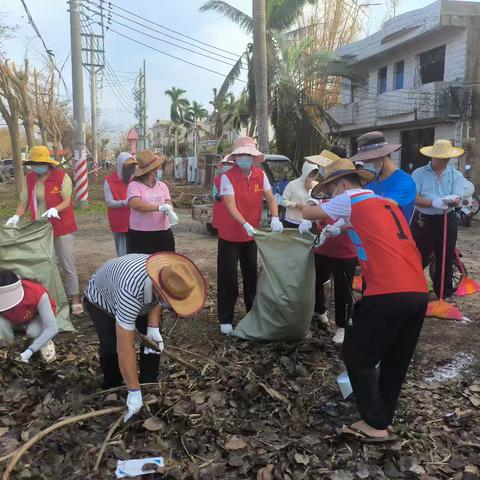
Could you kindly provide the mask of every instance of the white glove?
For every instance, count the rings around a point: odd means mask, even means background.
[[[436,198],[432,200],[432,207],[435,208],[443,210],[447,210],[448,209],[448,205],[445,203],[443,198]]]
[[[449,206],[456,203],[460,200],[460,197],[457,195],[448,195],[442,198],[443,202]]]
[[[29,363],[29,360],[32,356],[34,352],[28,348],[26,350],[19,355],[21,361],[25,363]]]
[[[45,217],[48,219],[54,218],[59,219],[60,219],[59,214],[56,208],[51,208],[47,210],[41,217]]]
[[[177,225],[178,223],[178,217],[176,213],[175,213],[172,208],[171,210],[168,210],[167,215],[171,226]]]
[[[144,348],[144,353],[147,354],[160,354],[164,349],[164,342],[159,330],[159,327],[147,327],[147,334],[146,336],[151,340],[157,344],[158,350],[158,351],[153,349],[146,346]]]
[[[325,237],[326,238],[330,238],[338,236],[342,233],[340,227],[336,225],[328,225],[323,229],[322,233],[324,233]]]
[[[256,232],[256,231],[252,225],[251,225],[247,222],[246,221],[243,225],[243,227],[246,231],[247,234],[251,237],[253,237]]]
[[[312,228],[312,222],[309,220],[302,220],[298,228],[300,234],[304,234],[309,233],[311,228]]]
[[[12,227],[16,226],[19,222],[20,218],[18,214],[17,216],[16,214],[9,218],[5,224],[6,227]]]
[[[282,223],[280,222],[279,218],[274,216],[275,217],[272,217],[270,226],[273,233],[282,233],[284,228]]]
[[[142,394],[140,389],[136,390],[129,390],[126,403],[128,410],[127,414],[124,417],[124,422],[126,422],[134,415],[139,412],[142,407],[143,403]]]
[[[173,211],[173,207],[169,204],[165,204],[167,203],[159,205],[158,210],[163,213],[168,214],[169,211]]]

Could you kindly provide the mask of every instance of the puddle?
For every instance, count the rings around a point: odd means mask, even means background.
[[[474,363],[474,359],[472,355],[461,352],[456,354],[450,362],[438,368],[428,377],[424,380],[428,383],[446,381],[454,379],[458,377],[465,371]]]

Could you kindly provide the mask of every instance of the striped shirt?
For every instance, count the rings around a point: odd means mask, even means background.
[[[143,254],[130,254],[107,261],[92,277],[85,290],[85,297],[91,302],[113,316],[122,328],[129,330],[134,330],[136,321],[138,317],[145,315],[157,305],[157,301],[152,294],[152,283],[146,271],[146,261],[149,255]]]

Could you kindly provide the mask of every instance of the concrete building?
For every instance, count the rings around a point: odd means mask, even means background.
[[[333,107],[328,111],[338,125],[332,129],[344,138],[344,144],[351,155],[356,152],[355,138],[369,130],[383,130],[389,143],[401,143],[404,147],[392,157],[408,172],[426,163],[427,159],[417,152],[420,147],[432,143],[439,138],[450,139],[454,145],[465,147],[466,153],[460,161],[460,169],[466,163],[471,163],[474,179],[478,185],[480,178],[480,3],[445,0],[439,0],[424,8],[405,13],[385,22],[381,30],[355,43],[341,47],[335,51],[337,55],[349,61],[355,72],[364,79],[364,84],[356,86],[347,81],[342,83],[341,104]]]
[[[150,146],[156,153],[163,154],[165,146],[169,143],[171,120],[159,120],[157,119],[149,130],[149,134]]]

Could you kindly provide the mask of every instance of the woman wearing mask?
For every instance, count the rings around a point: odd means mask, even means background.
[[[138,153],[136,157],[137,163],[133,178],[128,187],[127,192],[128,204],[130,208],[130,224],[128,234],[128,253],[141,253],[150,254],[163,251],[175,252],[175,242],[173,233],[170,227],[178,223],[178,218],[174,211],[168,187],[165,183],[157,180],[156,173],[165,161],[165,157],[159,157],[150,150],[145,150]]]
[[[55,350],[52,339],[58,333],[58,329],[55,316],[56,310],[55,303],[44,286],[34,280],[21,279],[11,270],[0,268],[0,338],[9,342],[14,340],[14,331],[25,329],[27,336],[33,340],[30,346],[20,354],[19,360],[25,363],[39,350],[43,359],[47,362],[53,361],[55,357]]]
[[[220,174],[215,176],[213,180],[212,189],[212,197],[214,202],[213,206],[212,217],[212,226],[218,230],[218,224],[221,220],[226,211],[225,205],[221,198],[220,193],[220,187],[222,175],[228,171],[233,167],[234,163],[229,160],[230,155],[226,155],[219,163]]]
[[[285,219],[283,222],[284,227],[289,228],[298,228],[303,220],[302,212],[298,209],[297,205],[305,205],[310,198],[310,194],[312,189],[318,182],[315,181],[318,175],[318,166],[312,163],[305,162],[302,168],[302,176],[288,183],[283,192],[281,204],[286,208]]]
[[[127,254],[127,242],[130,217],[130,209],[128,205],[127,194],[127,188],[135,169],[136,160],[127,152],[121,152],[116,159],[116,171],[106,177],[104,183],[104,192],[105,198],[108,208],[108,217],[109,223],[114,239],[117,256],[121,256]]]
[[[232,168],[222,175],[220,185],[220,194],[227,210],[218,225],[218,235],[217,278],[218,290],[217,305],[221,332],[228,336],[233,330],[232,324],[235,306],[238,295],[238,275],[237,270],[239,261],[242,273],[244,301],[247,312],[251,309],[256,294],[257,278],[257,248],[253,237],[260,224],[263,201],[264,197],[272,216],[271,223],[272,232],[281,233],[284,227],[278,217],[278,208],[273,195],[269,181],[264,171],[257,166],[264,160],[264,155],[256,148],[254,140],[249,137],[240,137],[235,142],[234,149],[229,158],[234,164]]]
[[[72,314],[77,315],[83,314],[83,307],[79,300],[79,283],[74,258],[74,233],[77,229],[71,197],[72,193],[72,183],[70,178],[63,169],[57,167],[59,163],[51,158],[47,146],[37,146],[30,149],[29,158],[25,163],[31,166],[32,171],[26,176],[20,197],[20,204],[17,209],[16,214],[7,221],[6,226],[16,226],[23,215],[29,210],[33,222],[45,218],[50,221],[53,229],[54,243],[56,255],[65,275],[66,281],[65,289],[67,294],[72,300]]]

